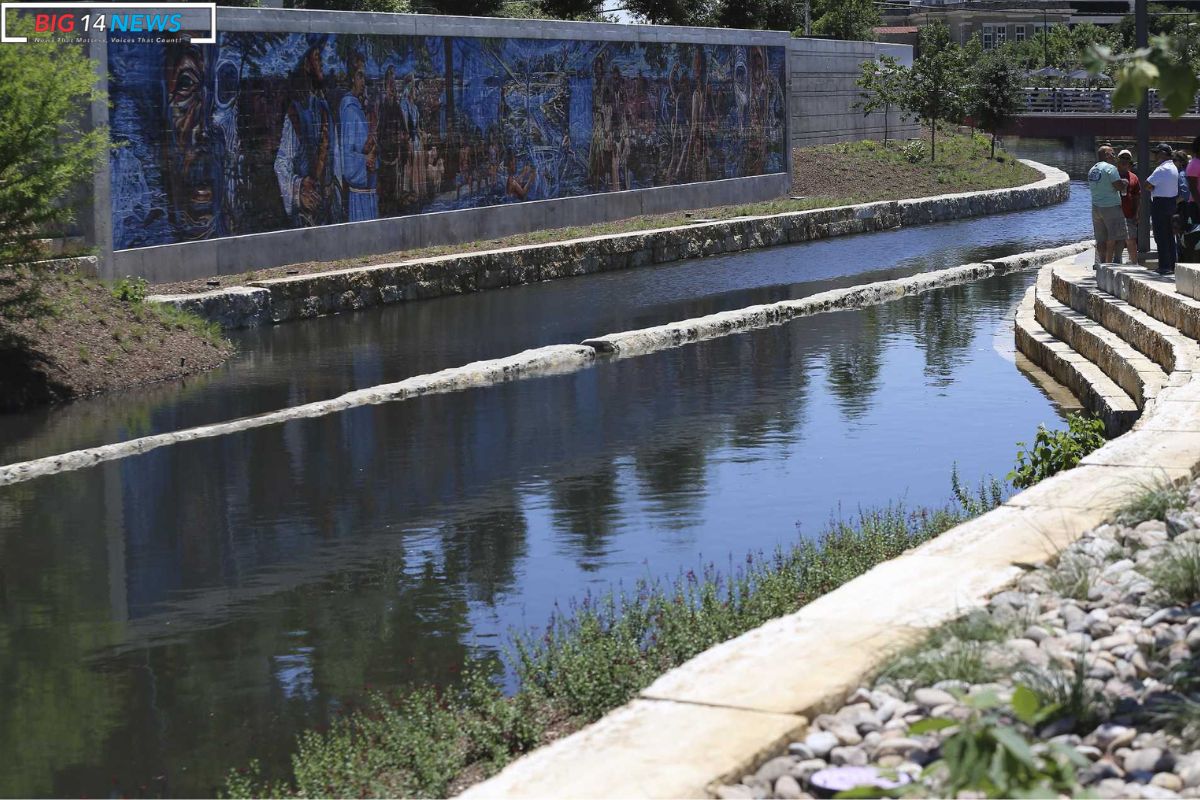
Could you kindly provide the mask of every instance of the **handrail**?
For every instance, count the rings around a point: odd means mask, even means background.
[[[1113,89],[1109,88],[1065,87],[1029,87],[1024,90],[1025,107],[1021,113],[1032,114],[1097,113],[1131,115],[1136,113],[1136,107],[1114,108],[1112,104]],[[1150,113],[1166,113],[1157,90],[1151,89],[1149,93]],[[1200,95],[1196,96],[1186,114],[1200,114]]]

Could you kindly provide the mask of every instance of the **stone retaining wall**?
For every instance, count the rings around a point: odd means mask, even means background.
[[[1067,200],[1070,180],[1063,171],[1031,161],[1024,162],[1042,172],[1043,179],[1021,187],[838,207],[579,239],[562,242],[420,259],[390,264],[257,281],[245,286],[190,295],[154,296],[149,300],[170,304],[230,328],[248,327],[356,310],[391,303],[507,287],[553,279],[650,265],[850,234],[891,229],[1044,206]]]

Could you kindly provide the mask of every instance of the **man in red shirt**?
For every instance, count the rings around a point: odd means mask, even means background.
[[[1140,183],[1133,169],[1133,157],[1131,152],[1126,149],[1120,151],[1117,157],[1117,167],[1121,178],[1128,180],[1128,188],[1121,196],[1121,206],[1126,224],[1126,237],[1124,244],[1130,255],[1130,263],[1138,264],[1138,218],[1140,199]],[[1121,260],[1121,244],[1118,243],[1115,258],[1118,264]]]

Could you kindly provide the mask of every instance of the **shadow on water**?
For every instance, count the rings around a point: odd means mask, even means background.
[[[953,462],[969,478],[1008,471],[1016,442],[1059,412],[993,345],[1011,339],[1008,319],[1033,274],[1016,274],[940,290],[859,311],[838,312],[555,377],[372,407],[167,448],[89,469],[0,488],[0,752],[0,795],[211,795],[228,769],[258,757],[274,772],[286,765],[296,732],[321,724],[367,688],[452,680],[468,656],[502,650],[508,630],[542,626],[557,601],[733,558],[818,533],[832,512],[906,498],[912,505],[944,501]],[[257,332],[231,369],[133,404],[120,430],[146,432],[264,403],[279,407],[496,349],[643,324],[684,308],[688,315],[854,279],[853,264],[902,273],[1037,239],[1032,216],[1007,215],[964,242],[961,227],[937,226],[942,236],[881,239],[856,237],[813,244],[803,259],[784,249],[756,255],[766,262],[710,261],[560,284],[606,288],[607,295],[543,286],[357,315]],[[114,402],[75,410],[93,438],[111,435]],[[50,449],[86,434],[47,415],[38,434]],[[1078,236],[1063,222],[1047,245]],[[924,246],[936,252],[925,258],[903,250]],[[291,374],[307,353],[313,369]]]

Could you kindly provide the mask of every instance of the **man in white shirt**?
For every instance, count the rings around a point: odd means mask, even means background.
[[[1153,233],[1158,252],[1158,274],[1173,274],[1176,262],[1176,247],[1172,219],[1175,213],[1179,190],[1179,172],[1173,161],[1173,151],[1169,144],[1160,143],[1152,150],[1152,157],[1158,165],[1147,179],[1151,194],[1151,218]]]

